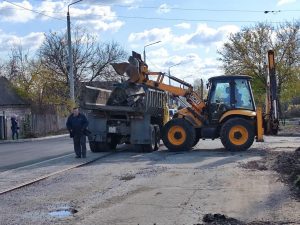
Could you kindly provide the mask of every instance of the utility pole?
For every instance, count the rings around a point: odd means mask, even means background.
[[[83,0],[78,0],[80,1],[77,1],[68,5],[67,20],[68,39],[68,43],[69,59],[69,71],[70,89],[70,96],[72,103],[73,108],[75,105],[74,85],[73,70],[73,63],[72,54],[71,37],[71,30],[70,26],[71,24],[70,20],[69,7],[74,4],[79,2]]]

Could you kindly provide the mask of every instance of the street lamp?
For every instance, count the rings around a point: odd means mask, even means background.
[[[170,68],[176,66],[180,64],[180,63],[173,65],[168,68],[169,80],[169,85],[171,85],[170,72]]]
[[[184,77],[183,78],[183,82],[185,78],[192,77],[194,75],[189,75]],[[184,89],[184,84],[183,87]],[[181,85],[180,86],[181,88]]]
[[[146,56],[145,47],[156,44],[162,41],[156,41],[158,42],[151,43],[144,46],[144,63],[146,63]]]
[[[69,70],[70,88],[70,95],[73,107],[74,106],[75,106],[74,86],[73,71],[72,53],[71,40],[70,22],[70,18],[69,9],[70,6],[83,0],[78,0],[80,1],[77,1],[68,5],[67,20],[68,43],[69,59]]]

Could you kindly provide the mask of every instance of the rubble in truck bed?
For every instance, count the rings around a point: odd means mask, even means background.
[[[132,84],[127,81],[125,82],[117,85],[113,90],[108,100],[106,105],[113,106],[122,106],[141,107],[145,107],[144,98],[145,100],[145,85],[142,85]]]

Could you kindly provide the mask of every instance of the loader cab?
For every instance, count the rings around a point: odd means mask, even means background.
[[[231,110],[241,110],[256,111],[254,100],[250,84],[251,78],[250,76],[236,75],[231,75],[227,76],[219,76],[210,78],[208,83],[209,87],[209,93],[207,101],[208,111],[208,116],[211,124],[217,124],[223,114]]]

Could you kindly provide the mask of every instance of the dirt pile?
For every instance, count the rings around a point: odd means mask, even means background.
[[[247,223],[242,221],[240,221],[234,218],[227,217],[226,215],[218,214],[204,214],[202,221],[205,223],[198,223],[193,225],[277,225],[286,224],[288,223],[276,222],[260,221],[256,221]]]
[[[206,222],[203,224],[220,225],[244,225],[246,224],[233,218],[227,217],[225,215],[219,214],[207,214],[203,216],[203,222]]]
[[[289,184],[294,192],[297,196],[298,197],[300,197],[300,147],[293,152],[283,152],[279,155],[277,157],[273,165],[272,164],[272,169],[279,173],[281,175],[282,181]]]
[[[256,160],[241,164],[240,167],[245,169],[260,170],[273,170],[279,173],[281,181],[289,185],[290,185],[292,191],[300,198],[300,147],[292,152],[270,152],[264,155],[261,160]]]

